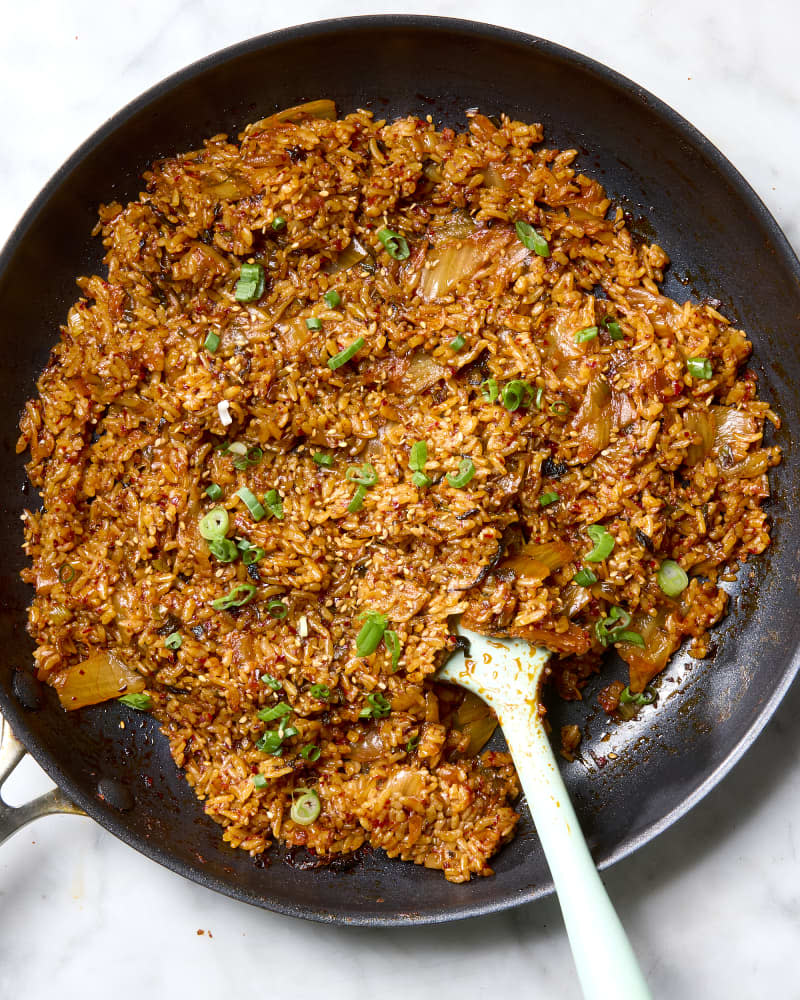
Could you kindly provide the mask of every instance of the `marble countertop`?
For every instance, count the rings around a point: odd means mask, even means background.
[[[194,885],[136,854],[87,818],[50,817],[16,834],[0,851],[0,996],[25,1000],[154,996],[209,997],[223,995],[313,996],[323,987],[327,1000],[361,997],[443,999],[516,995],[570,999],[580,996],[557,906],[552,898],[492,917],[442,927],[369,931],[304,923],[239,904]],[[800,979],[793,965],[800,933],[800,687],[796,683],[762,737],[728,778],[681,822],[603,875],[658,999],[800,997]],[[796,54],[800,9],[792,0],[727,0],[673,0],[669,5],[632,0],[573,0],[569,6],[497,0],[491,5],[465,0],[406,1],[402,10],[492,21],[560,42],[605,62],[654,92],[699,127],[746,175],[800,251],[800,82]],[[358,13],[395,12],[397,5],[311,0],[292,13],[264,0],[239,0],[228,10],[203,0],[29,1],[5,8],[0,43],[0,161],[0,244],[53,170],[107,117],[157,80],[208,53],[244,38],[297,22]],[[51,784],[28,758],[8,781],[3,794],[16,805]]]

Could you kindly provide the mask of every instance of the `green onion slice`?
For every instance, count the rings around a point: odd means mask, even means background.
[[[391,657],[393,672],[397,670],[399,664],[399,660],[402,650],[402,645],[396,631],[387,629],[384,633],[383,638],[385,646]]]
[[[347,511],[351,513],[359,512],[362,508],[364,499],[367,493],[367,487],[362,484],[357,486],[352,498],[347,507]]]
[[[321,748],[313,743],[309,743],[302,747],[299,754],[305,759],[312,762],[316,762],[319,758],[321,754]]]
[[[600,562],[606,559],[610,555],[614,548],[615,544],[615,539],[607,530],[600,525],[591,525],[586,528],[587,533],[594,544],[593,548],[584,558],[590,562]]]
[[[278,520],[283,520],[285,516],[284,511],[282,498],[276,489],[270,489],[266,494],[264,498],[264,504],[271,514]]]
[[[288,606],[283,602],[277,598],[273,598],[268,603],[267,608],[267,612],[273,619],[282,620],[286,618],[288,614]]]
[[[215,353],[219,347],[221,342],[221,337],[216,333],[211,331],[206,334],[203,347],[210,353]]]
[[[207,544],[210,552],[215,558],[224,563],[229,563],[235,561],[239,553],[238,549],[234,542],[226,538],[219,539],[210,539]]]
[[[66,585],[72,582],[77,577],[77,571],[73,566],[68,563],[65,563],[59,568],[58,575],[59,580],[62,584]]]
[[[217,483],[211,483],[205,490],[206,495],[212,500],[220,500],[223,494],[222,488]]]
[[[132,693],[121,696],[116,700],[130,707],[139,711],[149,711],[152,706],[152,700],[150,695],[145,693]]]
[[[246,263],[241,266],[240,276],[235,287],[235,297],[238,301],[245,302],[255,301],[261,297],[265,288],[265,274],[262,266],[256,263],[250,264]]]
[[[534,392],[532,388],[526,381],[517,379],[511,381],[503,388],[501,396],[503,405],[510,411],[515,411],[521,406],[525,406],[529,405],[534,396]]]
[[[307,329],[315,331],[321,330],[323,325],[321,320],[317,317],[310,317],[305,320]]]
[[[657,575],[657,582],[661,590],[669,597],[675,597],[685,590],[689,583],[689,577],[676,561],[667,559],[663,561]]]
[[[712,364],[709,359],[702,357],[689,357],[686,362],[687,369],[692,376],[699,379],[708,380],[712,378],[713,374]]]
[[[258,500],[254,493],[248,487],[244,486],[240,488],[236,494],[246,505],[254,521],[258,522],[266,516],[266,512],[264,507]]]
[[[234,442],[230,447],[229,451],[234,454],[233,464],[236,469],[243,470],[259,464],[263,457],[263,451],[259,445],[248,447],[241,442]]]
[[[545,257],[550,257],[550,250],[547,241],[526,221],[518,220],[515,225],[517,236],[526,248],[533,251],[540,256]]]
[[[373,718],[377,719],[386,717],[390,714],[391,708],[390,702],[379,692],[373,692],[367,696],[366,700],[368,704],[363,708],[359,714],[359,718]]]
[[[267,778],[263,775],[259,773],[252,776],[252,781],[255,788],[263,790],[268,786],[268,782]]]
[[[404,260],[408,258],[410,254],[409,246],[405,238],[399,234],[387,228],[383,228],[377,232],[377,236],[389,255],[396,260]]]
[[[423,471],[428,458],[428,449],[426,441],[421,440],[414,443],[410,449],[409,460],[409,468],[413,471]]]
[[[305,788],[298,788],[293,792],[293,800],[290,812],[290,816],[295,823],[303,826],[307,826],[314,822],[320,814],[321,806],[318,795],[312,790]],[[299,797],[294,798],[299,793]]]
[[[364,657],[373,654],[383,638],[388,622],[387,617],[383,614],[372,611],[364,613],[364,623],[356,639],[356,649],[358,657]]]
[[[584,567],[573,577],[573,582],[578,585],[584,587],[588,587],[594,584],[598,581],[598,578],[594,572]]]
[[[363,337],[359,337],[336,355],[328,359],[327,364],[330,370],[335,370],[351,360],[354,356],[364,345],[365,341]]]
[[[499,393],[498,382],[493,378],[488,378],[481,384],[481,390],[482,398],[487,402],[493,403],[498,399]]]
[[[624,334],[618,322],[612,319],[606,318],[604,324],[609,333],[611,340],[616,341],[624,339]]]
[[[570,408],[568,404],[561,400],[556,400],[549,405],[549,412],[554,415],[563,417],[570,413]]]
[[[272,222],[272,226],[273,230],[278,231],[282,230],[286,225],[286,219],[280,216],[275,216]]]
[[[259,710],[257,714],[259,719],[264,722],[270,722],[282,718],[287,715],[292,711],[291,706],[282,701],[272,708]]]
[[[466,342],[465,338],[459,334],[454,338],[450,341],[449,346],[454,352],[460,351],[464,346]]]
[[[346,471],[346,479],[350,482],[355,482],[366,487],[373,487],[378,481],[378,476],[374,466],[370,463],[364,463],[361,467],[355,466],[350,466]]]
[[[574,338],[577,343],[584,343],[598,336],[598,326],[590,326],[576,332]]]
[[[341,297],[338,291],[334,289],[331,289],[325,293],[323,297],[327,305],[332,309],[338,307],[341,303]]]
[[[646,688],[643,692],[635,694],[631,692],[629,687],[625,687],[618,697],[621,704],[627,704],[632,703],[641,706],[653,703],[656,697],[656,692],[650,687]]]
[[[612,606],[607,617],[600,619],[595,625],[595,633],[597,638],[603,645],[607,645],[611,642],[616,641],[615,637],[616,633],[623,630],[630,624],[631,618],[630,614],[623,609],[617,606]]]
[[[535,391],[533,404],[538,410],[542,410],[542,403],[544,391],[543,387],[538,386]]]
[[[227,511],[222,507],[214,507],[200,520],[199,529],[201,536],[207,540],[217,540],[224,537],[229,527],[229,516]]]
[[[406,745],[406,753],[412,753],[418,748],[420,741],[420,736],[416,735],[409,739]]]
[[[330,689],[326,685],[318,684],[313,684],[310,688],[310,693],[313,698],[323,701],[327,701],[330,697]]]
[[[454,488],[462,489],[471,481],[476,472],[473,460],[467,457],[460,460],[458,473],[448,473],[446,478],[449,484]]]
[[[258,546],[248,545],[248,547],[243,549],[239,546],[242,552],[242,560],[244,565],[249,566],[257,563],[265,556],[265,550]]]
[[[216,610],[228,610],[232,608],[242,607],[249,603],[255,596],[257,588],[252,584],[245,583],[234,586],[228,594],[211,602],[211,606]]]
[[[423,471],[416,471],[412,476],[412,484],[421,489],[426,488],[431,485],[432,481]]]
[[[313,460],[319,467],[332,468],[334,461],[333,456],[324,454],[325,453],[317,452],[312,455]]]
[[[274,691],[282,690],[282,683],[279,681],[269,673],[265,673],[260,676],[260,680]]]
[[[177,632],[172,632],[165,640],[164,644],[167,649],[174,651],[180,649],[182,642],[182,636]]]
[[[540,495],[539,500],[539,504],[543,507],[548,506],[558,501],[560,498],[559,494],[555,492],[545,492]]]

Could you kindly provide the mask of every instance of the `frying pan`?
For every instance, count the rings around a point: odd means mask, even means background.
[[[276,850],[258,860],[228,847],[179,773],[153,720],[111,704],[65,714],[51,691],[35,683],[24,613],[32,593],[18,578],[22,565],[20,513],[39,500],[26,486],[22,459],[14,454],[17,420],[76,294],[74,278],[101,268],[101,246],[90,235],[99,202],[136,197],[142,172],[155,157],[197,146],[204,137],[223,131],[234,134],[246,123],[281,107],[326,95],[344,112],[363,106],[382,118],[415,113],[459,128],[469,107],[544,123],[547,145],[578,148],[580,169],[599,179],[626,210],[634,233],[659,242],[673,257],[664,288],[673,298],[710,297],[751,336],[761,393],[782,417],[783,427],[769,439],[784,448],[784,463],[771,474],[774,542],[767,554],[745,565],[731,591],[731,615],[714,631],[712,655],[696,662],[681,650],[660,680],[658,704],[624,725],[611,724],[595,705],[598,688],[625,673],[617,660],[588,685],[583,702],[548,701],[552,728],[576,722],[584,732],[580,758],[562,768],[595,859],[602,868],[626,856],[678,819],[729,771],[767,723],[800,666],[800,616],[797,611],[800,564],[800,478],[794,440],[800,427],[800,356],[796,341],[800,319],[800,265],[772,216],[735,168],[685,120],[640,87],[600,64],[545,40],[472,22],[411,16],[383,16],[319,22],[256,38],[204,59],[159,84],[117,114],[75,152],[30,207],[0,256],[0,412],[3,430],[0,531],[4,555],[0,578],[0,709],[20,739],[66,797],[126,843],[188,878],[238,899],[284,913],[323,921],[380,926],[445,921],[505,909],[553,891],[548,870],[524,806],[517,838],[494,859],[495,877],[452,886],[438,874],[367,851],[332,866],[311,868],[310,859]]]

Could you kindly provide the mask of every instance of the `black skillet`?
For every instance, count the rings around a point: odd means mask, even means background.
[[[659,242],[672,256],[665,291],[676,299],[710,296],[751,335],[761,392],[781,415],[784,428],[773,437],[784,450],[784,464],[772,473],[774,542],[767,555],[747,564],[734,588],[731,616],[714,632],[714,653],[702,664],[679,654],[660,683],[658,704],[624,726],[611,726],[595,706],[598,687],[624,674],[618,662],[587,688],[584,703],[551,704],[553,726],[576,721],[583,729],[582,759],[562,767],[591,849],[601,867],[623,858],[679,818],[727,773],[764,727],[800,666],[800,623],[796,582],[800,568],[800,484],[794,439],[800,426],[800,266],[779,228],[753,190],[717,149],[671,109],[621,75],[553,43],[491,26],[438,18],[387,16],[321,22],[256,38],[209,57],[157,85],[110,120],[69,159],[30,207],[0,257],[0,422],[2,426],[2,560],[0,707],[25,746],[68,796],[117,837],[182,875],[239,899],[291,915],[332,922],[377,925],[437,922],[500,910],[551,892],[547,866],[526,813],[516,838],[495,860],[496,877],[450,886],[439,874],[370,853],[330,868],[307,868],[307,858],[285,859],[278,850],[258,861],[227,847],[177,771],[153,722],[113,704],[65,714],[50,691],[36,691],[31,678],[31,644],[25,632],[25,609],[32,593],[17,578],[23,562],[19,514],[38,499],[26,490],[22,460],[14,455],[17,419],[76,293],[74,278],[100,268],[101,246],[89,236],[99,202],[136,196],[141,172],[158,156],[194,147],[207,135],[230,132],[276,109],[321,96],[335,99],[341,112],[368,107],[380,118],[416,113],[459,128],[469,107],[544,123],[547,145],[579,148],[579,165],[628,210],[634,231]]]

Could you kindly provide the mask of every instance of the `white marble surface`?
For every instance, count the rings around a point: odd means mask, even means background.
[[[266,0],[239,0],[229,5],[192,0],[64,0],[4,4],[0,49],[0,191],[0,243],[43,183],[69,153],[107,116],[168,73],[220,47],[293,22],[358,13],[404,11],[484,19],[544,36],[596,57],[641,83],[687,116],[740,167],[800,250],[800,80],[796,52],[800,12],[794,0],[673,0],[667,3],[573,0],[569,5],[494,0],[493,4],[446,0],[389,5],[310,0],[294,9]],[[418,930],[369,931],[317,926],[259,911],[203,890],[136,854],[87,819],[53,816],[19,833],[0,850],[0,998],[106,998],[242,996],[428,998],[511,996],[575,998],[579,996],[556,903],[548,900],[488,919]],[[605,876],[658,998],[800,998],[800,977],[795,962],[800,933],[800,688],[796,685],[761,739],[734,772],[683,821]],[[28,760],[5,787],[7,796],[18,803],[50,783]]]

